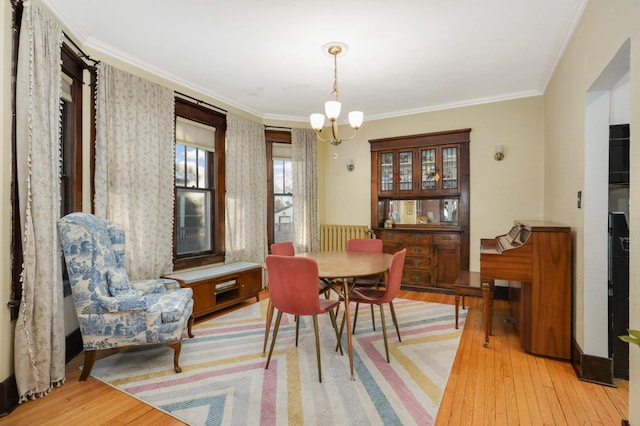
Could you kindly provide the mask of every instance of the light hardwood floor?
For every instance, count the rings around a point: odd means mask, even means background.
[[[489,348],[483,348],[482,308],[480,299],[466,299],[470,306],[466,324],[435,425],[619,425],[628,413],[628,382],[620,380],[615,388],[579,381],[569,363],[525,354],[520,348],[519,338],[512,325],[505,324],[501,319],[509,313],[505,302],[496,301],[494,313],[494,331]],[[183,425],[179,421],[91,377],[86,382],[78,382],[82,354],[67,365],[67,378],[65,384],[51,392],[47,397],[22,404],[6,417],[0,419],[2,425]],[[441,294],[401,291],[399,297],[454,305],[454,296]]]

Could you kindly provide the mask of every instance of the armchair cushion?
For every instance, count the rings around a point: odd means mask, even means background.
[[[110,268],[107,272],[107,276],[108,288],[111,296],[117,296],[124,292],[130,291],[131,289],[130,283],[125,269],[121,267],[117,268]]]

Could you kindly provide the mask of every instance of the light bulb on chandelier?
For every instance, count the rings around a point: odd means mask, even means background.
[[[341,111],[341,104],[338,100],[337,73],[337,58],[343,51],[346,51],[346,44],[335,42],[324,46],[329,54],[333,56],[334,60],[334,81],[332,95],[334,100],[325,102],[325,115],[319,113],[310,114],[310,123],[316,134],[317,138],[323,141],[329,142],[333,145],[338,145],[342,142],[354,138],[363,121],[363,111],[353,111],[348,114],[349,123],[354,130],[352,135],[348,138],[340,138],[339,134],[337,121]],[[323,138],[320,134],[324,126],[325,120],[325,116],[331,121],[332,138]]]

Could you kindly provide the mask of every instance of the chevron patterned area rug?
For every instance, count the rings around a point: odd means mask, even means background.
[[[190,425],[275,425],[279,424],[300,425],[384,425],[433,424],[457,350],[467,311],[461,310],[460,329],[454,329],[454,306],[396,299],[395,306],[402,339],[399,344],[387,306],[386,313],[391,363],[386,362],[378,308],[376,312],[376,332],[372,328],[369,306],[361,306],[353,342],[356,379],[350,379],[348,356],[335,351],[336,342],[328,314],[318,318],[321,340],[322,383],[318,382],[312,317],[301,318],[299,344],[295,347],[295,319],[284,314],[269,369],[265,370],[266,358],[262,354],[267,299],[194,326],[195,339],[184,338],[180,360],[183,372],[176,375],[172,368],[173,351],[165,346],[144,347],[121,352],[96,361],[91,375]],[[342,343],[346,349],[346,336]]]

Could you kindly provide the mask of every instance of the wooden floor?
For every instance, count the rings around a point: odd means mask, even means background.
[[[620,425],[628,412],[628,382],[620,381],[615,388],[579,381],[569,363],[528,355],[520,349],[519,338],[512,326],[504,323],[501,319],[508,314],[506,302],[496,301],[494,316],[494,331],[489,348],[483,348],[482,307],[479,299],[466,299],[471,306],[459,348],[436,421],[436,425]],[[44,398],[22,404],[6,417],[0,419],[1,425],[183,425],[179,421],[91,377],[86,382],[78,382],[82,356],[78,356],[67,365],[67,382]],[[401,291],[400,297],[424,301],[453,304],[453,296],[441,294]]]

